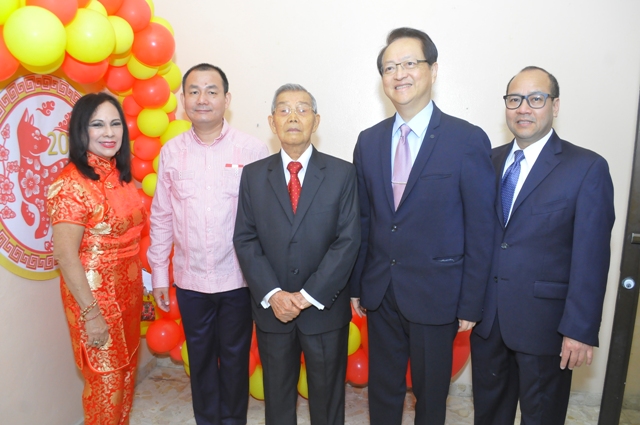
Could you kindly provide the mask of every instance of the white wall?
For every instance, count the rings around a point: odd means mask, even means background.
[[[630,180],[640,78],[640,2],[633,0],[614,0],[607,2],[595,0],[541,0],[526,2],[507,0],[395,0],[391,2],[382,0],[266,1],[155,0],[155,14],[170,21],[175,31],[177,63],[183,72],[196,63],[209,62],[218,65],[227,73],[233,98],[227,118],[235,126],[268,142],[273,153],[278,143],[266,124],[273,92],[282,84],[292,82],[302,84],[316,96],[322,120],[314,143],[321,151],[349,160],[359,132],[393,113],[393,107],[383,94],[375,60],[389,30],[399,26],[410,26],[426,30],[439,48],[439,73],[434,92],[434,101],[446,112],[468,120],[484,128],[495,146],[507,143],[511,136],[504,122],[504,107],[502,99],[508,80],[524,66],[533,65],[544,67],[558,78],[561,89],[561,109],[555,126],[561,137],[602,154],[609,162],[614,183],[617,218],[612,241],[612,264],[601,335],[601,346],[591,367],[578,370],[574,375],[574,390],[598,393],[602,391],[609,344]],[[456,381],[470,384],[469,366]]]
[[[600,152],[609,161],[616,190],[617,221],[614,229],[612,265],[599,349],[592,367],[579,369],[574,375],[574,390],[600,393],[603,383],[610,336],[629,188],[640,75],[640,2],[633,0],[541,0],[523,3],[510,0],[397,0],[390,2],[381,0],[269,1],[155,0],[156,15],[168,19],[176,30],[176,61],[183,71],[198,62],[211,62],[222,67],[230,78],[233,100],[227,117],[233,125],[268,142],[274,152],[277,144],[268,128],[266,118],[274,89],[285,82],[297,82],[311,90],[318,100],[322,120],[315,144],[323,151],[349,160],[359,131],[392,114],[393,109],[382,92],[374,61],[389,29],[410,25],[428,31],[440,50],[439,74],[434,93],[435,101],[445,112],[462,117],[485,128],[495,146],[508,142],[510,137],[504,122],[502,97],[508,79],[524,66],[533,64],[547,68],[560,82],[562,98],[560,116],[555,125],[562,138]],[[0,267],[0,415],[8,425],[43,423],[55,425],[75,424],[82,417],[80,397],[82,381],[75,368],[60,300],[57,280],[39,282],[20,279]],[[459,383],[470,383],[469,366],[457,379]]]

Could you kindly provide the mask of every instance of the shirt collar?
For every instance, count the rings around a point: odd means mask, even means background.
[[[550,138],[553,133],[553,128],[545,136],[536,142],[533,143],[524,149],[523,148],[523,153],[527,163],[532,164],[536,161],[542,150]],[[511,161],[513,157],[516,150],[521,150],[516,141],[514,140],[512,148],[510,153],[506,161]]]
[[[205,144],[198,136],[195,131],[193,127],[193,124],[190,130],[192,136],[196,142],[204,146],[209,146],[214,145],[221,141],[227,134],[229,131],[230,127],[227,121],[223,117],[223,124],[222,129],[219,136],[215,139],[213,143],[209,144]]]
[[[430,122],[433,110],[433,101],[430,101],[426,107],[424,108],[417,114],[408,122],[405,122],[402,118],[397,112],[395,115],[395,121],[393,127],[393,133],[394,135],[401,125],[406,124],[411,128],[412,132],[419,136],[424,133]]]
[[[313,151],[312,144],[310,144],[300,157],[296,161],[301,163],[304,170],[306,170],[311,157]],[[280,151],[283,164],[284,168],[286,169],[289,163],[294,160],[290,158],[288,154],[282,148]]]

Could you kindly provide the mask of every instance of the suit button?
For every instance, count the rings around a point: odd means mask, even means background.
[[[397,230],[397,226],[395,225],[394,224],[391,228],[391,232],[396,232]]]
[[[295,268],[297,269],[292,269],[291,272],[292,274],[297,275],[299,274],[299,269]]]
[[[497,276],[494,276],[493,280],[494,278],[494,282],[496,282],[497,284],[498,280]]]
[[[501,246],[502,249],[506,249],[510,246],[506,243],[502,243]]]
[[[390,266],[395,266],[396,264],[396,260],[394,259],[392,259],[390,263],[392,265]]]

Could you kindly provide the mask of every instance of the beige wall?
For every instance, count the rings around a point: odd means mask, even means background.
[[[388,30],[398,26],[413,26],[429,32],[440,50],[439,73],[434,92],[435,102],[446,112],[468,120],[484,128],[495,146],[508,142],[510,135],[504,123],[502,96],[508,79],[524,66],[533,64],[547,68],[560,81],[562,100],[556,128],[562,137],[600,153],[609,161],[616,190],[615,202],[618,219],[614,228],[612,264],[599,349],[592,366],[575,372],[574,390],[598,393],[602,390],[619,267],[631,169],[640,76],[640,2],[633,0],[532,1],[492,0],[394,0],[327,0],[316,2],[267,1],[155,0],[156,15],[168,19],[175,29],[177,63],[183,71],[193,64],[205,61],[220,65],[229,75],[233,100],[227,117],[233,125],[268,142],[275,152],[276,142],[268,128],[266,118],[274,89],[286,82],[297,82],[307,87],[318,99],[322,120],[315,143],[323,151],[349,160],[358,132],[392,114],[393,108],[383,95],[374,62]],[[0,267],[0,414],[7,425],[40,423],[70,425],[81,419],[80,391],[83,383],[74,366],[56,280],[41,282],[19,279]],[[469,366],[456,381],[470,384]]]

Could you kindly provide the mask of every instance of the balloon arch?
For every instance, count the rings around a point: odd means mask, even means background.
[[[156,184],[159,153],[164,143],[190,128],[190,122],[175,119],[177,100],[175,94],[181,86],[181,72],[172,60],[175,50],[174,31],[167,20],[154,15],[153,0],[1,0],[0,9],[0,90],[16,79],[31,74],[51,74],[67,81],[83,93],[107,90],[119,97],[124,110],[132,144],[132,175],[141,184],[139,191],[146,209],[150,207]],[[184,363],[185,371],[189,373],[188,353],[175,294],[173,287],[170,292],[170,312],[163,314],[157,307],[155,320],[141,322],[141,335],[146,336],[149,348],[157,354],[167,354],[175,361]],[[368,378],[368,336],[366,319],[353,314],[349,332],[347,382],[355,386],[366,386]],[[250,394],[257,399],[264,399],[261,365],[254,330],[250,354]],[[459,373],[469,357],[469,331],[458,335],[454,344],[453,376]],[[143,264],[150,270],[146,256],[149,241],[148,224],[143,231],[140,251]],[[303,397],[307,398],[306,368],[303,357],[298,390]],[[407,386],[411,387],[410,364],[407,373]],[[154,303],[153,296],[146,295],[146,302]]]

